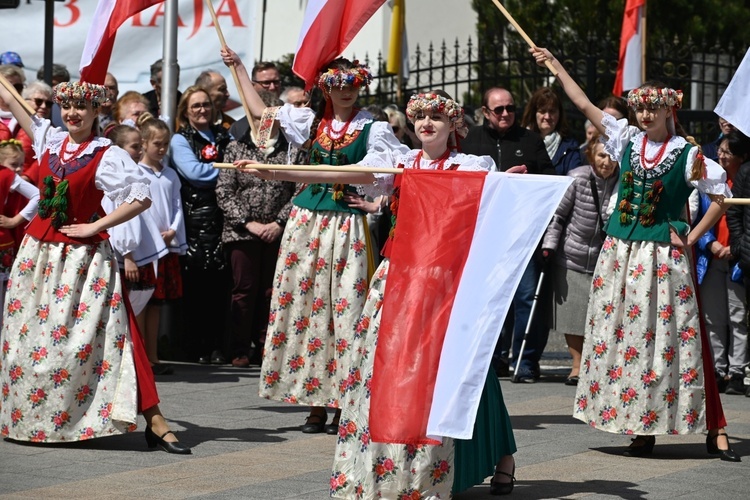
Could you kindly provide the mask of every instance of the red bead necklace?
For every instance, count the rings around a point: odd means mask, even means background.
[[[450,157],[450,149],[446,149],[446,150],[440,157],[435,160],[431,161],[429,165],[431,166],[437,163],[437,170],[444,170],[446,160]],[[420,150],[412,166],[413,169],[421,169],[421,162],[423,154],[423,150]]]
[[[644,135],[641,148],[640,157],[641,164],[644,169],[651,170],[662,161],[664,155],[670,139],[672,138],[671,134],[668,135],[665,141],[664,141],[654,157],[649,160],[646,156],[647,135]]]
[[[79,144],[77,148],[72,152],[68,152],[67,149],[69,142],[70,135],[66,136],[62,143],[59,156],[62,162],[63,163],[67,163],[73,159],[78,157],[79,154],[84,151],[93,138],[94,137],[93,132],[87,140]]]
[[[328,134],[329,138],[333,141],[338,141],[344,137],[354,117],[358,114],[357,110],[353,109],[350,115],[348,120],[345,122],[343,127],[338,131],[334,129],[333,124],[333,120],[332,118],[328,124]]]

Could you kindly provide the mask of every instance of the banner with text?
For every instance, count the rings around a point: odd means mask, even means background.
[[[118,80],[121,94],[124,90],[150,91],[149,66],[162,57],[165,4],[161,3],[142,12],[126,22],[118,31],[109,70]],[[177,58],[181,69],[179,89],[183,89],[192,84],[203,70],[212,69],[224,74],[230,86],[230,94],[236,96],[228,68],[223,64],[219,55],[220,43],[209,12],[204,0],[178,0],[178,27]],[[44,1],[22,2],[17,9],[3,10],[0,34],[0,52],[13,51],[21,55],[29,80],[34,80],[37,70],[43,65],[44,51]],[[54,3],[54,62],[66,65],[74,80],[78,78],[78,69],[85,41],[95,11],[92,0],[67,0]],[[249,66],[253,64],[256,17],[258,0],[213,0],[214,7],[227,44],[235,50]]]

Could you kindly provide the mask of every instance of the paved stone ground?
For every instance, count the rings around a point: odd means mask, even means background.
[[[0,498],[113,498],[298,499],[323,500],[329,498],[327,485],[336,437],[302,435],[297,429],[304,419],[306,409],[260,399],[257,394],[259,370],[177,364],[175,374],[158,378],[162,409],[183,441],[193,447],[193,456],[177,456],[147,449],[142,432],[71,445],[24,445],[0,440]],[[741,464],[724,463],[706,454],[703,436],[659,438],[652,458],[630,459],[620,456],[621,449],[630,442],[625,438],[592,430],[571,417],[574,388],[562,385],[568,369],[562,341],[551,337],[540,383],[532,385],[501,382],[520,451],[516,454],[518,482],[511,498],[522,499],[564,498],[610,499],[747,498],[750,484],[750,397],[723,396],[733,448],[747,458]],[[492,498],[486,483],[456,496],[457,500],[486,500]]]

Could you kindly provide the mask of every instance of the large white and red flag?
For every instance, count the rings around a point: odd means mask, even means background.
[[[374,13],[384,4],[386,0],[309,0],[306,9],[292,69],[298,76],[304,80],[308,89],[314,85],[318,72],[322,66],[339,56]]]
[[[569,177],[472,172],[416,171],[406,170],[402,181],[398,220],[387,281],[371,388],[370,431],[372,441],[414,444],[436,444],[443,436],[470,440],[480,398],[500,330],[524,271],[565,191],[573,180]]]
[[[646,0],[626,0],[622,26],[619,53],[619,59],[613,91],[613,95],[620,96],[624,92],[640,86],[642,82],[644,65],[642,48],[646,38],[642,31],[645,23],[640,22],[645,15]]]
[[[733,77],[722,96],[714,111],[719,116],[725,119],[739,130],[746,136],[750,137],[750,50],[749,48]]]
[[[165,0],[99,0],[83,51],[79,68],[81,81],[98,84],[103,84],[105,79],[115,40],[117,30],[124,22],[139,12],[164,1]]]

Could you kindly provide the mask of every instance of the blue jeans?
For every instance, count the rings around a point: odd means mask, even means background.
[[[514,366],[518,359],[536,289],[542,269],[542,262],[534,255],[525,270],[515,294],[493,357],[494,367],[502,360],[507,360],[512,343]],[[539,362],[547,342],[549,331],[543,317],[545,309],[539,299],[524,350],[519,374],[526,374],[530,372],[533,376],[539,376]]]

